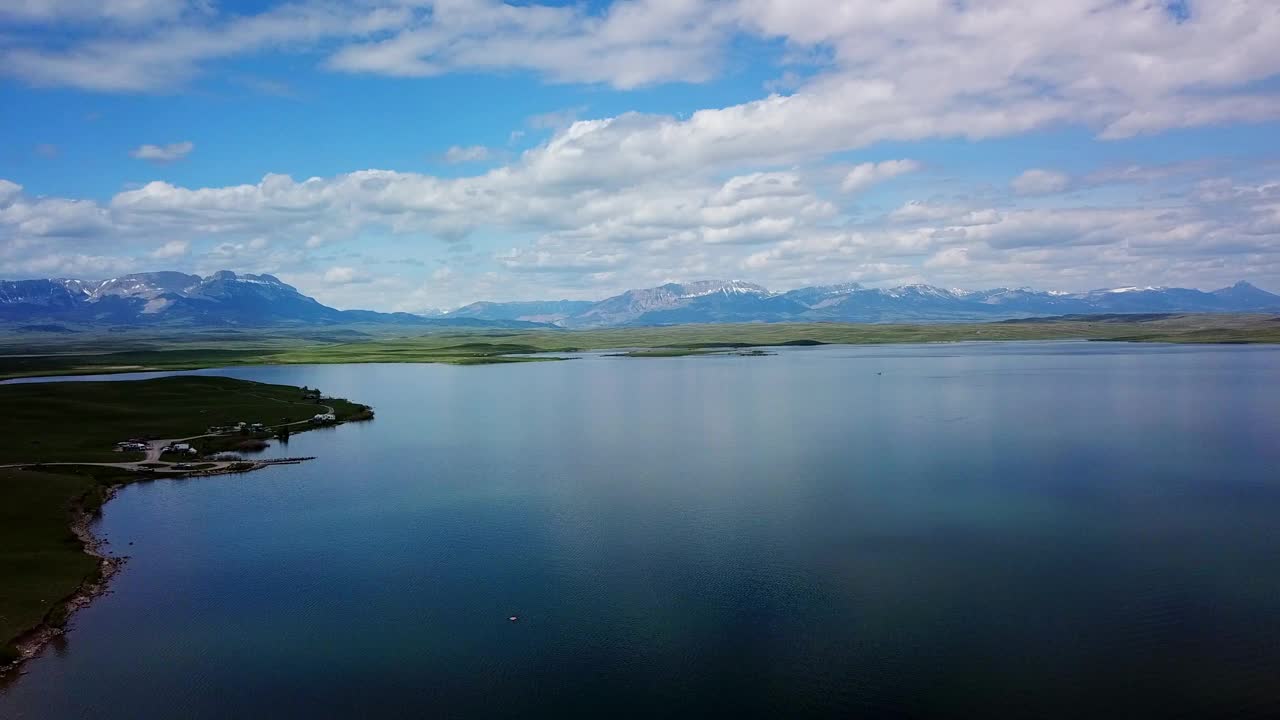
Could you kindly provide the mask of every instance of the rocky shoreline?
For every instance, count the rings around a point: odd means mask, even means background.
[[[56,637],[65,633],[72,614],[107,592],[110,580],[123,566],[129,557],[113,555],[107,551],[107,541],[94,535],[90,526],[100,515],[100,508],[110,501],[127,482],[110,486],[105,489],[98,511],[92,512],[78,507],[69,528],[82,544],[85,553],[99,560],[99,571],[96,577],[83,583],[72,595],[56,604],[50,614],[61,608],[60,622],[43,622],[14,641],[18,654],[17,658],[5,664],[0,664],[0,679],[19,672],[22,665],[37,656],[46,645]],[[266,460],[238,462],[223,467],[172,474],[139,475],[139,480],[176,479],[245,473],[276,465],[295,464],[315,459],[313,457],[289,457]]]
[[[39,654],[46,645],[56,637],[65,633],[72,614],[107,592],[110,579],[124,566],[129,557],[112,555],[107,552],[107,541],[92,534],[91,525],[100,516],[100,512],[93,512],[80,508],[76,512],[69,528],[81,542],[85,553],[99,560],[99,571],[96,577],[86,581],[69,597],[61,601],[50,613],[61,607],[61,623],[51,623],[47,620],[20,637],[14,644],[18,651],[18,658],[0,667],[0,677],[19,672],[22,665]],[[110,501],[124,484],[117,484],[106,488],[100,507]]]

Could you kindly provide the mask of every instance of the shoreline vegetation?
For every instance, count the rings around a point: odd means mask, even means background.
[[[625,357],[652,358],[724,353],[763,354],[767,348],[808,344],[867,344],[990,341],[1067,340],[1168,343],[1229,344],[1280,343],[1280,316],[1268,314],[1151,314],[1070,316],[975,323],[890,324],[803,323],[687,325],[586,330],[419,331],[363,326],[315,328],[225,328],[212,330],[116,329],[42,335],[0,331],[0,380],[31,377],[188,370],[249,365],[381,363],[440,363],[464,365],[557,361],[557,354],[612,350]]]
[[[108,582],[128,558],[107,552],[106,543],[90,531],[104,504],[123,486],[135,482],[248,472],[275,464],[299,462],[310,458],[259,460],[225,456],[228,451],[252,452],[274,438],[284,443],[291,434],[374,418],[372,408],[342,399],[324,398],[317,390],[211,376],[186,376],[120,382],[30,383],[0,386],[0,404],[7,410],[0,418],[0,588],[0,678],[16,670],[63,630],[72,613],[106,591]],[[140,440],[147,450],[115,449],[118,442]],[[193,450],[172,451],[181,444]]]

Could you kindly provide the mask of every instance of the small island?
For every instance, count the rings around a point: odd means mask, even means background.
[[[374,417],[370,407],[342,399],[325,397],[319,390],[212,376],[183,376],[131,381],[26,383],[0,386],[0,528],[0,638],[0,674],[17,666],[62,629],[71,613],[99,592],[124,559],[107,555],[88,527],[117,488],[136,481],[247,472],[275,464],[300,462],[308,458],[248,459],[239,454],[264,449],[272,438],[287,441],[288,435]]]

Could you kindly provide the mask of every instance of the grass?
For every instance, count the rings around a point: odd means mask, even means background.
[[[98,473],[68,468],[57,473],[5,468],[0,470],[0,586],[4,589],[0,596],[0,664],[17,656],[11,641],[44,622],[55,624],[66,618],[63,603],[84,583],[98,577],[98,560],[85,553],[80,541],[69,528],[74,513],[81,509],[95,512],[100,506],[107,486],[116,481],[112,473]]]
[[[636,357],[671,357],[703,351],[830,343],[857,344],[1074,339],[1112,341],[1200,343],[1280,343],[1280,319],[1272,315],[1205,314],[1069,316],[1068,317],[981,323],[903,324],[793,323],[692,325],[591,330],[475,331],[434,331],[374,327],[311,329],[169,331],[133,329],[123,332],[88,331],[33,340],[30,333],[0,331],[0,378],[185,369],[256,365],[362,363],[441,363],[472,365],[556,360],[555,354],[586,350],[617,349]]]
[[[31,383],[0,386],[0,463],[117,462],[127,459],[110,450],[117,441],[131,437],[177,438],[203,434],[209,426],[245,421],[269,424],[306,421],[323,410],[316,401],[306,399],[303,388],[252,382],[222,377],[183,376],[138,381],[108,382]],[[99,573],[98,561],[84,552],[83,546],[69,528],[76,512],[98,512],[108,486],[149,478],[117,468],[81,465],[35,465],[25,468],[0,468],[0,666],[14,657],[13,640],[42,623],[53,624],[65,618],[64,602]],[[323,404],[332,406],[339,421],[372,417],[368,407],[345,400],[322,400]],[[183,457],[195,471],[213,466]],[[241,443],[247,438],[237,434],[228,439]],[[305,423],[294,428],[295,433],[311,428]]]
[[[233,424],[240,421],[259,422],[269,425],[307,420],[324,409],[317,401],[304,399],[300,388],[256,383],[222,377],[184,376],[125,382],[35,383],[0,385],[0,464],[47,462],[122,462],[132,458],[113,451],[114,443],[131,438],[184,438],[205,433],[209,426]],[[344,400],[324,401],[334,407],[338,420],[351,419],[366,408]]]

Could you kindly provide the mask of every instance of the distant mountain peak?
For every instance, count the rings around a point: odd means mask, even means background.
[[[1268,295],[1272,294],[1247,281],[1242,281],[1237,282],[1230,286],[1221,289],[1215,292],[1220,292],[1242,291],[1254,293],[1263,293]]]
[[[799,288],[783,293],[774,293],[757,284],[739,280],[703,280],[664,284],[653,288],[629,290],[589,306],[586,310],[554,320],[565,327],[599,327],[685,323],[809,321],[815,320],[860,322],[963,321],[1071,314],[1146,312],[1235,312],[1280,311],[1280,298],[1245,284],[1210,293],[1187,289],[1138,286],[1097,290],[1081,293],[1037,290],[1026,286],[985,290],[948,289],[921,282],[872,290],[855,283]],[[503,312],[504,303],[484,308],[485,313]]]
[[[844,283],[813,287],[808,289],[821,291],[827,294],[841,294],[865,289],[865,286],[857,282],[848,282]]]
[[[1158,286],[1147,286],[1143,287],[1133,286],[1126,287],[1122,287],[1098,290],[1094,292],[1115,294],[1137,292],[1156,292],[1166,289]]]
[[[703,280],[684,283],[671,283],[664,287],[671,287],[689,298],[703,296],[718,292],[728,294],[769,294],[768,290],[762,286],[742,280]]]
[[[919,282],[890,288],[866,288],[855,282],[799,288],[779,294],[746,280],[697,280],[629,290],[599,301],[569,300],[473,303],[431,319],[411,314],[337,310],[324,305],[270,274],[241,274],[224,269],[205,277],[177,272],[136,273],[106,280],[52,279],[0,281],[0,322],[41,323],[210,325],[215,326],[298,324],[389,323],[449,327],[560,327],[581,328],[694,323],[813,321],[854,322],[927,322],[974,321],[1075,314],[1215,312],[1280,312],[1280,297],[1244,281],[1208,293],[1197,289],[1131,286],[1076,293],[1038,290],[1027,287],[980,290],[947,289]]]
[[[1234,299],[1241,302],[1266,303],[1274,299],[1280,299],[1280,297],[1264,290],[1246,281],[1240,281],[1232,285],[1212,292],[1213,295],[1221,298]]]
[[[0,281],[0,321],[53,321],[101,325],[266,326],[275,325],[330,325],[344,323],[386,323],[454,327],[546,327],[541,322],[499,322],[476,319],[429,319],[402,313],[380,313],[368,311],[340,311],[324,305],[270,274],[240,274],[222,269],[206,277],[168,271],[131,274],[94,282],[75,279]]]

